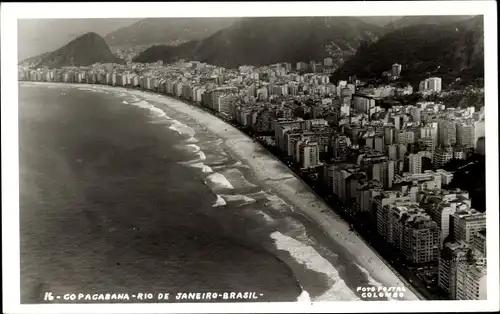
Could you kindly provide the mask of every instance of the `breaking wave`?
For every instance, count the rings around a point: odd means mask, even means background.
[[[235,162],[232,166],[231,164],[231,167],[239,167],[251,169],[250,168],[249,166],[244,164],[240,161]]]
[[[197,145],[193,144],[190,144],[186,145],[187,149],[188,147],[190,151],[194,153],[196,153],[200,151],[202,149]]]
[[[254,203],[256,202],[256,200],[250,197],[243,195],[238,194],[234,195],[221,195],[221,197],[223,197],[226,202],[238,202],[240,203],[239,206],[242,206]]]
[[[334,300],[339,301],[346,301],[359,300],[359,298],[354,294],[340,277],[338,271],[313,248],[281,233],[276,231],[271,234],[271,237],[275,242],[276,247],[280,250],[285,250],[299,263],[316,272],[325,274],[334,284],[324,293],[313,300],[314,301],[330,301]]]
[[[309,294],[306,290],[305,291],[301,285],[301,290],[302,290],[301,294],[298,296],[297,301],[298,302],[311,302],[311,299]]]
[[[256,211],[256,213],[260,215],[266,222],[273,222],[273,220],[269,215],[264,212],[260,210]]]
[[[201,169],[203,173],[213,173],[213,170],[208,166],[201,162],[197,162],[199,163],[193,163],[189,165],[192,167]]]
[[[197,156],[198,154],[199,160],[203,161],[206,160],[206,155],[203,153],[205,152],[200,151],[196,152]]]
[[[219,173],[213,173],[207,177],[207,179],[215,188],[234,189],[233,185],[228,181],[226,177],[223,175]]]
[[[226,205],[226,201],[219,195],[217,195],[217,197],[216,202],[211,206],[215,207],[219,207],[224,206]]]
[[[181,135],[187,135],[191,138],[194,137],[195,133],[195,131],[190,127],[176,120],[173,120],[173,124],[168,128],[170,129],[177,132]]]
[[[140,108],[149,110],[150,112],[151,113],[158,117],[162,117],[165,118],[170,119],[165,113],[164,111],[159,108],[158,108],[151,104],[146,101],[142,100],[142,101],[133,102],[132,105],[133,105]]]

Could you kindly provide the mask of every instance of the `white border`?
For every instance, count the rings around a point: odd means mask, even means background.
[[[499,309],[499,266],[498,207],[498,130],[497,117],[498,111],[497,82],[497,30],[496,3],[492,1],[428,1],[402,2],[295,2],[183,3],[3,3],[1,7],[1,79],[2,200],[3,276],[3,300],[5,313],[118,313],[156,313],[251,312],[255,313],[270,312],[394,312],[426,311],[435,312],[490,311]],[[486,129],[488,133],[486,138],[487,190],[488,217],[487,222],[488,270],[488,301],[460,301],[342,302],[287,303],[204,304],[125,304],[109,305],[105,304],[83,305],[60,304],[56,305],[20,305],[19,260],[19,204],[17,95],[17,18],[71,18],[182,17],[195,16],[199,17],[218,16],[350,16],[453,15],[478,15],[484,15],[485,79]]]

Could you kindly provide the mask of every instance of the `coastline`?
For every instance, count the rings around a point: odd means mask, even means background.
[[[349,230],[349,225],[340,216],[333,212],[327,204],[299,177],[276,157],[241,131],[218,118],[199,108],[172,97],[154,92],[115,86],[91,84],[53,82],[41,82],[19,81],[23,83],[35,85],[52,85],[89,88],[96,88],[107,91],[120,91],[141,97],[147,100],[158,102],[169,108],[188,115],[200,122],[210,131],[222,139],[233,154],[250,166],[254,174],[268,188],[290,203],[295,211],[314,223],[329,239],[344,248],[358,265],[385,287],[399,287],[404,286],[406,290],[404,300],[413,300],[424,299],[411,285],[394,270],[390,264],[381,258],[379,254],[366,243],[361,237]]]

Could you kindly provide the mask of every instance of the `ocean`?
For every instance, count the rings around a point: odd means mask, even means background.
[[[360,300],[360,294],[355,287],[380,285],[340,247],[330,244],[325,234],[255,176],[250,167],[236,157],[224,142],[191,116],[120,89],[113,91],[96,88],[41,84],[19,84],[20,207],[21,303],[42,303],[45,291],[60,295],[68,293],[142,293],[217,292],[255,292],[259,301]]]

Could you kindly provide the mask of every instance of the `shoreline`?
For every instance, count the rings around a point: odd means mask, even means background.
[[[409,283],[360,236],[350,231],[349,226],[307,183],[258,142],[254,142],[248,135],[201,108],[179,99],[152,91],[115,86],[79,83],[18,81],[33,85],[51,85],[90,88],[97,88],[107,91],[121,91],[142,97],[147,100],[158,102],[173,110],[187,114],[204,125],[209,130],[222,139],[231,152],[249,165],[257,178],[266,186],[290,203],[297,210],[296,212],[313,223],[327,236],[329,240],[342,247],[352,257],[354,262],[360,266],[385,287],[399,287],[404,286],[406,290],[404,300],[425,300],[415,288]]]

